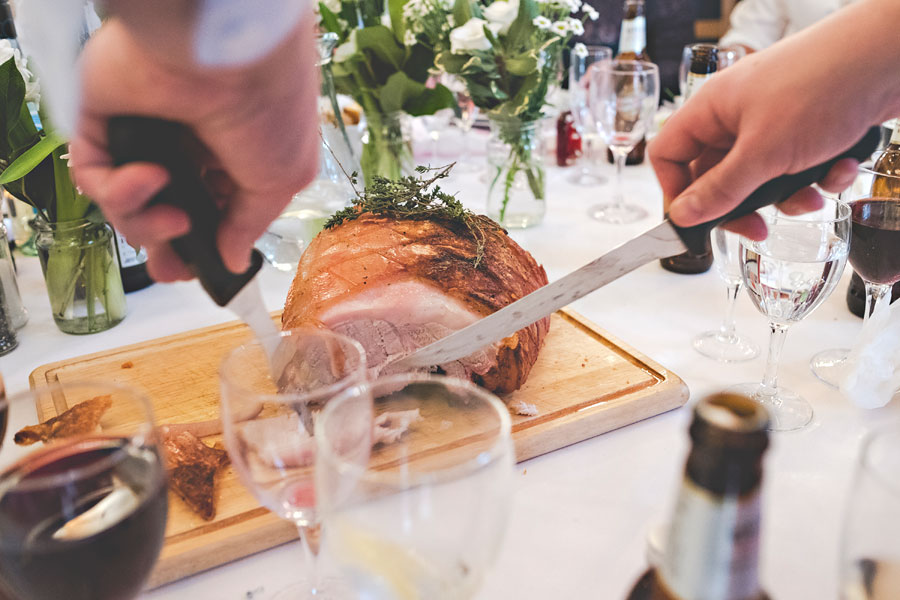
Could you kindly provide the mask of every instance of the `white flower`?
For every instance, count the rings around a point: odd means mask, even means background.
[[[581,58],[585,58],[589,55],[585,44],[579,42],[574,45],[572,52],[574,56]]]
[[[357,46],[355,38],[357,29],[351,30],[351,32],[346,42],[345,42],[336,48],[333,57],[333,61],[337,63],[345,61],[357,52]]]
[[[386,13],[382,15],[380,20],[382,25],[388,28],[392,28],[391,15]]]
[[[477,18],[470,18],[464,25],[455,28],[450,32],[451,52],[457,54],[462,54],[468,51],[489,50],[491,46],[490,42],[484,34],[484,27],[487,26],[495,35],[499,29],[499,25],[494,23],[487,23],[485,20]]]
[[[582,22],[578,19],[569,17],[566,21],[569,31],[578,36],[584,34],[584,28]]]
[[[411,30],[407,29],[404,35],[404,46],[410,47],[416,44],[417,40],[416,35]]]
[[[570,12],[573,13],[577,12],[582,6],[582,0],[567,0],[567,2]]]
[[[583,9],[586,14],[591,21],[595,21],[600,17],[599,12],[589,5],[585,4],[583,7]]]
[[[519,0],[497,0],[484,9],[483,13],[487,21],[491,23],[500,25],[499,32],[503,34],[507,33],[511,25],[518,15],[519,7]]]
[[[550,31],[555,34],[559,36],[564,36],[568,34],[569,28],[567,23],[563,21],[555,21],[550,27]]]
[[[545,16],[541,15],[533,19],[533,24],[540,29],[545,30],[551,28],[552,22]]]

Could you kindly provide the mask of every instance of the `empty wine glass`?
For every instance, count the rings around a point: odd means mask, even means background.
[[[895,422],[868,435],[863,444],[845,511],[841,544],[841,582],[840,599],[845,600],[884,600],[896,598],[900,587],[900,503],[900,423]]]
[[[659,101],[659,71],[655,64],[643,61],[611,60],[590,69],[589,108],[597,128],[615,158],[616,178],[613,200],[593,206],[588,210],[591,217],[604,223],[623,224],[631,223],[647,217],[648,213],[643,207],[626,203],[623,193],[622,172],[628,154],[650,129]]]
[[[588,92],[590,78],[586,76],[593,65],[612,59],[612,50],[606,46],[588,45],[572,51],[569,70],[569,104],[575,128],[581,138],[584,152],[578,163],[578,168],[567,180],[572,183],[583,186],[601,185],[607,183],[607,178],[601,174],[598,168],[599,163],[598,150],[600,143],[599,135],[589,109]]]
[[[851,227],[852,239],[849,257],[849,263],[865,282],[866,302],[863,327],[877,306],[890,302],[893,284],[900,280],[900,255],[897,251],[897,244],[900,239],[900,198],[890,196],[890,190],[900,190],[900,176],[877,173],[866,167],[860,167],[859,174],[852,187],[841,194],[841,200],[849,203],[852,213]],[[846,348],[821,351],[812,357],[810,364],[813,372],[819,379],[832,387],[837,388],[844,372],[850,350]]]
[[[451,122],[460,132],[460,148],[456,159],[454,168],[456,172],[470,173],[482,170],[482,165],[470,160],[469,145],[470,132],[476,120],[479,110],[468,92],[465,82],[459,78],[448,74],[443,74],[441,81],[454,95],[459,111],[459,116],[453,114]]]
[[[0,592],[0,597],[25,600],[124,600],[137,597],[151,572],[163,544],[168,507],[166,476],[150,403],[139,391],[114,384],[72,382],[29,391],[0,401]],[[44,431],[21,429],[35,425],[79,405],[78,422],[59,420]]]
[[[713,230],[711,238],[716,270],[726,285],[727,297],[727,305],[725,317],[718,329],[704,332],[693,339],[693,346],[701,355],[723,362],[736,362],[754,359],[759,354],[759,348],[752,340],[737,332],[735,326],[734,311],[738,295],[743,285],[741,270],[740,245],[740,236],[718,227]]]
[[[434,114],[420,117],[429,137],[430,142],[429,147],[429,162],[433,167],[442,164],[442,160],[438,158],[439,141],[448,128],[452,118],[454,118],[453,111],[450,109],[437,110]]]
[[[735,387],[734,391],[750,396],[765,406],[770,412],[770,430],[785,431],[803,428],[812,419],[812,406],[796,392],[777,386],[777,369],[786,334],[790,326],[806,317],[826,299],[837,285],[847,260],[850,237],[850,207],[827,197],[821,210],[797,216],[782,215],[773,208],[760,211],[768,228],[768,238],[762,241],[741,240],[742,277],[751,299],[759,311],[768,318],[771,332],[766,369],[762,382],[742,384]]]
[[[220,367],[221,410],[226,446],[232,462],[243,483],[264,506],[283,519],[293,522],[298,528],[305,557],[305,581],[280,592],[278,597],[285,600],[306,597],[352,597],[337,579],[320,580],[317,565],[321,529],[314,484],[315,443],[311,434],[313,413],[342,390],[366,380],[365,352],[357,342],[340,334],[318,329],[294,329],[270,338],[248,342],[227,355]],[[268,355],[275,348],[273,358]]]
[[[317,459],[316,488],[323,516],[325,543],[329,556],[335,559],[359,598],[398,599],[464,599],[473,597],[500,547],[509,510],[514,460],[508,409],[496,397],[468,381],[434,375],[410,374],[382,378],[369,385],[354,386],[328,403],[316,422]]]

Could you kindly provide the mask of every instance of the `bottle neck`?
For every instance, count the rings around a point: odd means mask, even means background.
[[[684,100],[686,101],[696,93],[708,80],[711,76],[711,74],[700,74],[689,72],[687,76],[686,87],[684,95]]]
[[[637,56],[643,55],[646,49],[646,22],[645,18],[642,14],[629,18],[623,19],[621,27],[619,43],[619,55],[628,54],[633,54]]]
[[[758,579],[758,561],[760,522],[760,486],[756,486],[744,494],[717,494],[698,486],[688,475],[685,480],[678,497],[666,547],[664,560],[660,570],[660,580],[677,598],[703,598],[711,600],[749,600],[761,597]]]
[[[900,149],[900,116],[895,121],[892,135],[889,144],[892,146],[896,146]]]

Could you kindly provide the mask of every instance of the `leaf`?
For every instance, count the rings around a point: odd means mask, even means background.
[[[45,136],[39,142],[27,150],[12,162],[0,175],[0,185],[4,185],[23,177],[34,169],[40,163],[55,150],[66,143],[66,139],[62,136],[55,132],[50,132]]]
[[[403,41],[406,29],[402,11],[404,6],[409,0],[388,0],[388,5],[391,21],[391,25],[395,38]]]
[[[537,58],[532,51],[509,59],[506,61],[505,65],[508,72],[514,75],[521,76],[526,76],[537,70],[538,62]]]
[[[515,50],[522,48],[527,47],[536,28],[533,23],[533,19],[538,16],[538,9],[535,0],[520,0],[518,13],[516,18],[510,26],[506,36],[507,48]]]
[[[438,85],[434,88],[430,89],[426,89],[424,93],[414,97],[404,104],[404,110],[408,113],[413,116],[429,115],[446,108],[450,108],[458,110],[454,95],[449,89],[442,85]]]
[[[450,74],[459,74],[469,59],[468,56],[457,54],[452,54],[449,50],[438,54],[435,59],[435,63],[446,72]]]
[[[404,47],[400,46],[390,29],[382,25],[377,25],[357,30],[355,37],[358,51],[370,51],[382,61],[398,71],[402,70],[405,54]]]
[[[452,10],[452,14],[455,26],[458,27],[463,25],[475,15],[476,8],[473,4],[471,0],[455,0]]]
[[[319,8],[319,12],[321,16],[321,26],[325,28],[327,31],[332,32],[340,36],[344,33],[338,21],[338,17],[323,3],[321,2],[318,4]]]

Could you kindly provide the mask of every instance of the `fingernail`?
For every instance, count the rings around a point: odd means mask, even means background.
[[[690,226],[695,224],[701,220],[702,210],[702,206],[698,197],[691,195],[685,195],[677,198],[672,202],[669,213],[670,218],[674,223],[685,226]]]

